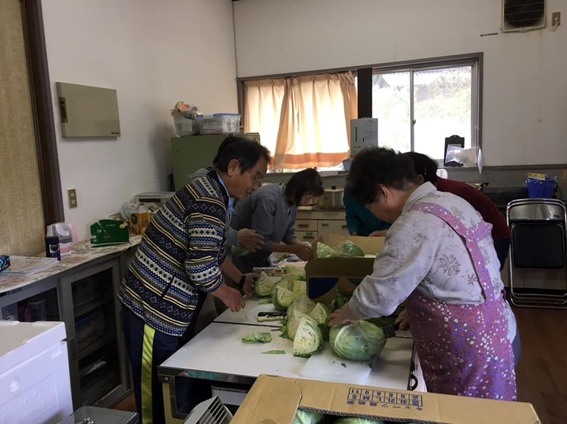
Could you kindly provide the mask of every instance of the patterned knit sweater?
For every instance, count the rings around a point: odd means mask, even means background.
[[[127,272],[122,281],[118,296],[122,304],[156,330],[172,336],[182,336],[188,327],[196,317],[194,313],[200,297],[218,288],[223,281],[219,266],[225,258],[225,221],[229,195],[215,171],[196,179],[179,191],[154,214]]]

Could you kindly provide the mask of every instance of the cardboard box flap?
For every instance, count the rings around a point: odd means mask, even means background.
[[[290,408],[289,405],[297,405],[301,402],[302,391],[301,387],[292,379],[283,379],[275,384],[273,382],[274,377],[266,375],[260,375],[244,399],[231,423],[258,423],[267,424],[292,423],[295,415],[296,408]]]
[[[295,412],[298,408],[322,412],[336,416],[347,416],[403,422],[476,424],[480,423],[519,424],[541,424],[531,404],[520,402],[510,402],[389,389],[374,387],[261,375],[256,381],[230,424],[287,424],[292,423]]]
[[[375,257],[340,257],[320,258],[316,257],[305,264],[307,284],[307,290],[309,297],[321,303],[328,304],[333,300],[337,289],[345,295],[350,295],[364,277],[372,273]],[[384,237],[369,237],[347,236],[331,234],[324,238],[320,237],[312,244],[315,257],[317,250],[317,244],[321,242],[334,248],[348,240],[356,244],[367,254],[375,255],[383,249]]]

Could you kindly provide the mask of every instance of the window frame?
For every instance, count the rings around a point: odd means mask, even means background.
[[[359,117],[372,117],[372,75],[382,73],[406,71],[410,72],[410,88],[412,94],[414,89],[413,72],[418,71],[463,66],[472,66],[471,121],[471,132],[473,136],[471,147],[482,147],[482,115],[483,71],[483,52],[416,60],[411,60],[370,66],[359,70],[358,77]],[[414,129],[415,124],[414,105],[414,96],[410,95],[410,132],[411,136],[410,145],[413,152],[415,144]]]
[[[471,140],[471,147],[477,147],[482,148],[482,123],[483,77],[484,56],[483,52],[470,53],[430,58],[416,59],[386,63],[316,70],[237,78],[237,86],[238,106],[240,113],[244,114],[244,81],[290,77],[326,73],[351,71],[357,79],[358,107],[358,118],[372,118],[372,77],[374,73],[391,72],[398,70],[424,70],[446,67],[473,65],[471,103],[471,133],[476,135],[476,139]],[[412,95],[410,100],[411,104],[411,143],[412,152],[414,147],[414,112],[413,108],[414,100]],[[413,71],[410,75],[412,91],[413,93]]]

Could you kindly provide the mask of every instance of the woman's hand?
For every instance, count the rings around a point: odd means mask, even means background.
[[[310,260],[312,257],[312,248],[309,246],[305,244],[301,243],[302,244],[293,244],[292,247],[292,253],[299,257],[301,260],[306,261]]]
[[[399,329],[402,330],[407,330],[409,327],[409,320],[406,309],[403,309],[398,315],[395,321],[394,320],[394,324],[399,324]]]
[[[252,273],[243,274],[245,275],[245,280],[242,288],[245,295],[250,296],[254,294],[254,284],[257,278],[256,274]]]
[[[352,321],[356,321],[358,318],[353,315],[351,311],[348,302],[342,308],[333,312],[329,316],[328,325],[331,326],[337,324],[344,324],[348,323]]]
[[[238,244],[250,251],[255,251],[259,249],[263,246],[264,240],[263,236],[251,229],[243,228],[238,231]]]

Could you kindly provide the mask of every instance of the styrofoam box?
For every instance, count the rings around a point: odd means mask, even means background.
[[[65,328],[63,322],[44,322],[24,323],[16,321],[0,321],[0,396],[0,423],[20,424],[41,423],[56,423],[73,413]]]

